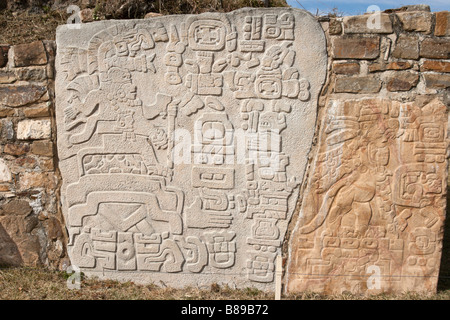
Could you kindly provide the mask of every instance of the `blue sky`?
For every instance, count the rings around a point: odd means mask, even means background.
[[[286,0],[291,7],[303,8],[315,14],[318,8],[320,14],[325,14],[329,12],[335,7],[346,15],[351,15],[362,14],[366,12],[368,7],[374,5],[378,6],[382,10],[396,8],[406,5],[417,4],[426,4],[430,6],[432,11],[437,11],[450,10],[450,0],[433,0],[429,1],[421,0],[400,0],[396,1],[390,0]]]

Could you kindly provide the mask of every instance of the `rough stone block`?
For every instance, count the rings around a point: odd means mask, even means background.
[[[337,20],[338,19],[331,18],[329,22],[329,26],[328,33],[331,35],[338,35],[342,33],[342,25],[341,21]]]
[[[333,39],[333,55],[335,59],[375,59],[379,56],[380,50],[380,37],[374,36],[376,37],[353,37],[337,38]]]
[[[9,117],[15,115],[15,109],[6,107],[0,107],[0,118]]]
[[[2,216],[0,213],[0,264],[3,266],[19,266],[23,265],[32,266],[36,266],[43,265],[40,256],[42,249],[37,235],[32,233],[38,224],[38,220],[35,214],[24,217],[23,215],[8,215]],[[31,209],[26,203],[23,208]],[[16,207],[22,205],[14,204]]]
[[[450,12],[446,11],[441,11],[443,12],[436,12],[435,15],[436,19],[434,36],[450,36]]]
[[[404,70],[412,68],[412,64],[410,62],[404,61],[394,61],[386,64],[378,62],[370,64],[368,67],[369,72],[374,72],[390,70]]]
[[[18,80],[27,81],[45,81],[47,78],[47,67],[45,66],[35,66],[33,67],[16,68],[15,71],[15,76],[16,76]]]
[[[31,85],[16,85],[14,86],[0,87],[0,103],[6,106],[13,107],[17,107],[22,106],[38,101],[47,91],[47,86]]]
[[[427,38],[422,41],[420,48],[420,56],[425,58],[440,59],[450,59],[450,39],[440,38]]]
[[[17,139],[21,140],[42,139],[47,139],[51,137],[51,121],[48,119],[43,119],[41,120],[24,120],[19,122],[17,129]]]
[[[412,59],[417,60],[419,57],[419,38],[416,36],[412,36],[401,34],[398,38],[395,45],[394,49],[392,53],[392,57],[396,58],[405,59]]]
[[[449,73],[450,71],[450,62],[445,61],[431,60],[425,60],[421,66],[421,71],[431,71]]]
[[[361,33],[373,33],[384,34],[393,32],[392,23],[390,19],[389,14],[382,13],[378,14],[369,14],[354,16],[343,17],[344,33],[348,34]]]
[[[53,173],[45,172],[24,172],[20,174],[19,181],[19,190],[22,191],[28,190],[36,188],[44,188],[50,190],[54,189],[57,184],[56,178]]]
[[[398,17],[402,24],[403,30],[407,31],[420,32],[427,34],[431,33],[433,16],[431,12],[420,11],[412,12],[402,12],[396,13],[397,17]]]
[[[12,180],[12,176],[8,166],[6,162],[2,159],[0,159],[0,182],[8,182]]]
[[[31,118],[46,117],[50,116],[50,110],[49,103],[46,103],[42,104],[38,104],[40,105],[24,108],[23,112],[26,118]]]
[[[333,66],[333,70],[336,74],[353,75],[358,74],[360,71],[360,67],[359,63],[355,62],[350,62],[348,63],[334,63]]]
[[[296,224],[290,238],[286,288],[288,292],[309,291],[331,294],[340,294],[347,291],[356,294],[377,294],[383,292],[395,292],[416,291],[429,294],[436,291],[441,258],[447,184],[447,106],[437,98],[422,106],[412,102],[405,103],[379,98],[332,100],[327,107],[325,115],[321,121],[317,152],[313,155],[311,171]]]
[[[424,74],[425,83],[428,88],[437,89],[445,89],[450,87],[450,75],[446,74],[425,73]]]
[[[335,82],[335,93],[360,93],[362,94],[367,93],[376,93],[380,91],[382,84],[381,80],[377,79],[378,78],[367,76],[362,77],[351,77],[337,78]]]
[[[5,145],[3,151],[4,153],[16,156],[20,156],[26,154],[30,149],[30,148],[29,144],[25,143],[26,144],[11,144],[9,143]]]
[[[2,119],[0,122],[0,130],[1,134],[0,135],[0,139],[4,141],[6,140],[10,140],[14,139],[14,132],[15,134],[14,128],[14,124],[11,119],[7,119],[9,118],[5,119]]]
[[[8,54],[10,46],[8,45],[0,45],[0,68],[2,68],[6,66],[8,61]]]
[[[53,156],[53,145],[52,141],[44,140],[40,141],[34,141],[31,146],[31,153],[36,154],[34,155],[49,156]]]
[[[10,71],[0,70],[0,84],[8,84],[12,83],[16,81],[16,78],[13,72]]]
[[[59,165],[62,176],[63,211],[71,243],[68,248],[70,258],[85,274],[144,283],[161,281],[174,287],[223,283],[273,290],[276,254],[282,245],[289,221],[293,213],[314,133],[318,96],[326,76],[327,62],[325,35],[318,21],[307,12],[290,8],[244,9],[227,14],[209,13],[198,15],[170,16],[134,21],[105,21],[82,24],[79,30],[61,26],[57,29],[56,96]]]
[[[404,72],[396,72],[392,73],[392,75],[388,77],[386,87],[388,91],[408,91],[415,87],[419,81],[419,74],[416,72],[406,71],[402,71]]]
[[[34,65],[43,65],[47,63],[47,55],[42,41],[35,41],[35,42],[24,44],[16,45],[13,47],[14,57],[14,67],[24,67]]]

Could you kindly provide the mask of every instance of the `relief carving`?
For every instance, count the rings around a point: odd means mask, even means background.
[[[109,21],[81,25],[79,29],[60,27],[57,38],[56,114],[58,125],[58,151],[63,182],[61,189],[63,210],[69,234],[69,255],[73,264],[79,266],[87,275],[146,283],[162,281],[174,287],[234,282],[238,286],[273,290],[274,262],[283,242],[289,221],[294,211],[315,128],[318,95],[325,78],[327,57],[324,34],[319,23],[307,12],[288,8],[258,10],[244,9],[229,14],[211,13],[196,15],[162,17],[149,20]],[[417,129],[417,136],[433,135],[432,129]],[[423,143],[435,143],[423,138]],[[307,28],[294,28],[304,24]]]
[[[330,100],[321,127],[320,140],[298,220],[290,242],[292,253],[288,267],[288,291],[314,290],[329,293],[340,293],[348,290],[355,293],[391,291],[435,290],[439,268],[440,253],[437,242],[441,234],[445,214],[446,166],[447,138],[446,134],[447,118],[445,105],[437,98],[420,107],[414,103],[403,103],[381,98],[368,98],[357,100]],[[380,269],[380,288],[368,288],[369,269]]]

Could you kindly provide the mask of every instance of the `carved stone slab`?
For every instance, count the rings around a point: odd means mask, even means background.
[[[318,148],[313,161],[298,220],[290,239],[287,287],[288,291],[317,291],[329,294],[346,292],[361,293],[420,291],[432,292],[436,290],[441,256],[447,185],[447,107],[438,99],[419,99],[415,102],[402,103],[384,98],[366,98],[346,100],[331,100],[321,123]]]
[[[59,27],[57,31],[56,94],[57,98],[58,152],[63,182],[61,190],[63,209],[70,238],[69,253],[72,263],[88,275],[145,283],[155,282],[177,287],[215,283],[273,289],[275,257],[283,242],[288,223],[295,207],[314,132],[317,110],[317,98],[325,78],[327,58],[324,34],[318,22],[308,13],[300,9],[244,9],[226,14],[209,13],[200,15],[168,16],[144,20],[104,21],[81,25]]]

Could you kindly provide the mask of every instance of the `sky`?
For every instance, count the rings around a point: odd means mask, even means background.
[[[388,9],[399,8],[405,5],[420,4],[428,4],[433,12],[446,10],[450,11],[450,0],[432,0],[428,1],[424,0],[379,0],[287,0],[288,4],[293,7],[306,9],[314,14],[319,10],[319,14],[326,14],[330,12],[335,8],[336,8],[345,15],[353,15],[362,14],[368,11],[369,6],[378,6],[381,11]],[[371,8],[368,12],[374,12]]]

